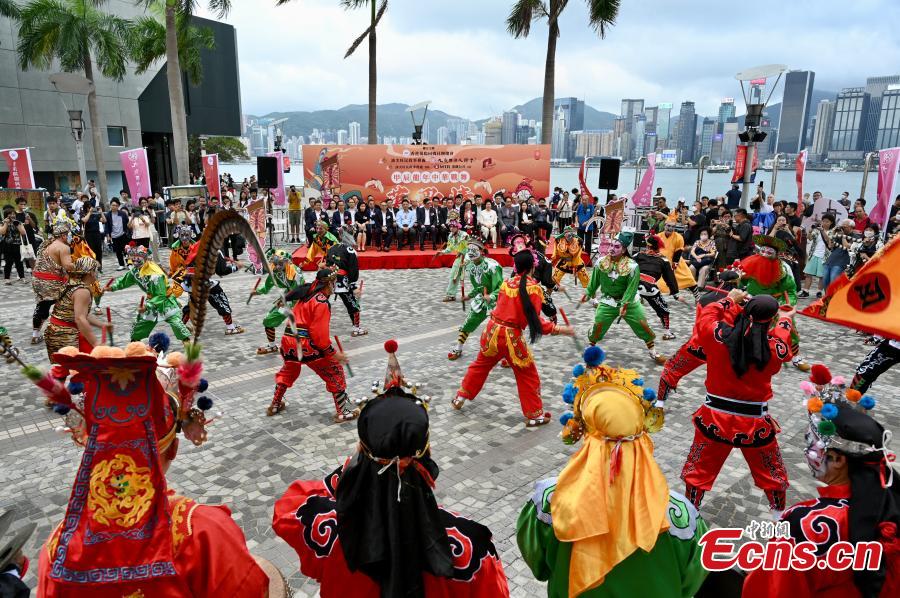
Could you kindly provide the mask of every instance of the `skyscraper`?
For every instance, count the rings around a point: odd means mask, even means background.
[[[449,134],[450,132],[447,126],[442,126],[437,128],[436,133],[436,145],[445,145],[449,144]]]
[[[670,134],[670,126],[671,112],[673,105],[670,103],[659,103],[657,107],[657,126],[656,130],[657,134],[657,143],[658,149],[663,149],[667,147],[668,141]]]
[[[883,93],[881,97],[881,105],[878,130],[875,149],[883,149],[900,146],[900,85],[890,85]]]
[[[862,160],[864,156],[863,144],[866,126],[868,122],[871,98],[864,88],[845,88],[838,95],[836,100],[834,121],[830,147],[828,153],[829,160]]]
[[[626,121],[631,125],[634,121],[634,116],[638,114],[642,114],[644,110],[644,99],[623,99],[621,103],[621,111],[620,115],[626,118]]]
[[[422,136],[422,142],[426,144],[433,143],[433,138],[432,140],[429,119],[425,118],[423,123]]]
[[[337,142],[340,146],[348,143],[349,139],[348,131],[344,129],[337,130]]]
[[[568,161],[569,131],[568,124],[565,118],[565,111],[562,109],[557,109],[553,125],[551,155],[551,159],[559,161]]]
[[[817,160],[821,160],[826,156],[829,149],[833,130],[835,115],[835,102],[828,100],[821,100],[818,105],[816,111],[816,122],[810,154]]]
[[[724,125],[730,117],[731,118],[735,117],[736,113],[734,98],[724,98],[720,104],[718,112],[717,127],[716,133],[722,133],[724,130]]]
[[[557,98],[554,103],[554,113],[556,114],[560,109],[563,110],[565,120],[567,124],[569,132],[574,131],[579,131],[584,129],[584,110],[585,106],[584,101],[578,99],[574,97],[569,97],[565,98]]]
[[[888,86],[900,84],[900,75],[894,75],[890,76],[883,76],[867,77],[865,90],[870,96],[870,106],[868,118],[863,133],[863,146],[861,149],[866,152],[877,149],[882,149],[877,143],[878,132],[880,121],[880,111],[882,103],[882,97]]]
[[[738,122],[737,118],[731,117],[724,123],[722,137],[722,162],[728,163],[736,161],[736,152],[738,137]]]
[[[349,143],[355,145],[360,143],[360,123],[354,121],[349,123]]]
[[[708,118],[704,118],[701,129],[700,156],[706,155],[711,157],[712,151],[713,138],[717,131],[718,120]]]
[[[637,114],[634,118],[633,130],[634,146],[634,152],[631,158],[637,159],[645,154],[645,149],[644,145],[645,137],[646,119],[643,114]]]
[[[484,138],[483,143],[486,145],[501,145],[501,136],[502,124],[499,118],[495,117],[484,123],[483,128],[483,132]]]
[[[786,73],[776,149],[777,152],[796,155],[807,146],[806,135],[810,110],[815,73],[811,71],[790,71]]]
[[[686,101],[681,103],[675,141],[675,148],[678,153],[678,160],[680,163],[693,162],[695,150],[697,116],[695,110],[695,103],[691,101]]]
[[[512,110],[503,113],[502,118],[501,141],[502,144],[516,144],[516,133],[518,125],[519,115],[518,111]]]

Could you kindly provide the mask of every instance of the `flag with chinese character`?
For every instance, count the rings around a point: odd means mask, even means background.
[[[884,228],[889,216],[891,203],[894,198],[894,192],[897,182],[898,167],[900,167],[900,147],[879,150],[879,165],[877,195],[877,202],[869,214],[869,220]]]
[[[585,177],[585,173],[586,167],[587,157],[585,157],[582,163],[578,173],[580,191],[583,196],[587,197],[590,203],[594,203],[594,198],[588,187]]]
[[[14,189],[35,189],[35,184],[30,155],[30,149],[26,148],[0,149],[0,154],[4,157],[9,171],[7,188]]]
[[[149,171],[147,152],[146,148],[138,148],[120,152],[120,159],[126,179],[131,195],[133,204],[137,206],[140,198],[145,197],[149,198],[152,196]]]
[[[900,296],[894,297],[894,291],[900,292],[900,239],[895,238],[857,270],[852,278],[843,275],[830,285],[825,296],[804,309],[800,314],[900,341]]]
[[[207,189],[210,196],[219,199],[221,195],[218,154],[206,154],[202,159],[203,171]]]

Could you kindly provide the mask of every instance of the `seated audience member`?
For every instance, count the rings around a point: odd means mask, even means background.
[[[482,237],[496,247],[498,236],[498,214],[493,208],[493,202],[489,200],[484,203],[482,210],[478,216],[478,222]]]
[[[404,198],[401,203],[401,209],[395,213],[395,220],[397,231],[398,250],[403,249],[404,245],[408,248],[413,248],[415,243],[414,232],[415,221],[416,216],[415,211],[410,208],[410,199]]]

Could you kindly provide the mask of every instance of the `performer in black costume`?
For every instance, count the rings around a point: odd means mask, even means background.
[[[658,235],[648,235],[643,250],[633,257],[640,270],[639,294],[647,302],[657,315],[662,323],[664,328],[663,340],[670,340],[676,338],[670,329],[670,310],[667,302],[657,284],[660,278],[664,280],[673,299],[680,300],[678,293],[679,289],[672,266],[659,252],[663,243]]]
[[[352,322],[353,328],[351,336],[355,337],[368,334],[368,330],[360,327],[360,317],[361,307],[356,293],[359,273],[357,253],[353,247],[341,242],[330,247],[326,254],[325,265],[335,270],[337,277],[334,284],[334,292],[342,301]]]

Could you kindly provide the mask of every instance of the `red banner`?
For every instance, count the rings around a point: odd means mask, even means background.
[[[210,197],[221,198],[218,155],[216,154],[208,154],[202,158],[203,169],[206,186],[209,193]]]
[[[152,195],[147,152],[145,148],[134,149],[120,152],[120,159],[126,179],[131,195],[133,205],[138,205],[140,198],[145,197],[150,198]]]
[[[16,148],[0,150],[0,154],[5,158],[9,172],[7,188],[18,189],[34,189],[36,185],[34,178],[30,156],[30,149],[26,148]]]
[[[586,167],[587,157],[585,157],[581,165],[578,176],[579,180],[579,185],[582,196],[588,197],[589,202],[593,204],[595,201],[593,196],[589,189],[585,179],[585,173]]]
[[[798,198],[798,213],[802,213],[804,209],[803,192],[803,184],[808,157],[808,153],[806,149],[803,149],[797,157],[795,166],[796,172],[796,178]]]
[[[734,183],[742,182],[744,178],[747,158],[748,145],[737,145],[735,163],[735,170],[731,182]],[[751,181],[752,183],[755,179],[755,175],[758,169],[759,163],[758,157],[759,153],[757,149],[754,153],[752,168]]]

